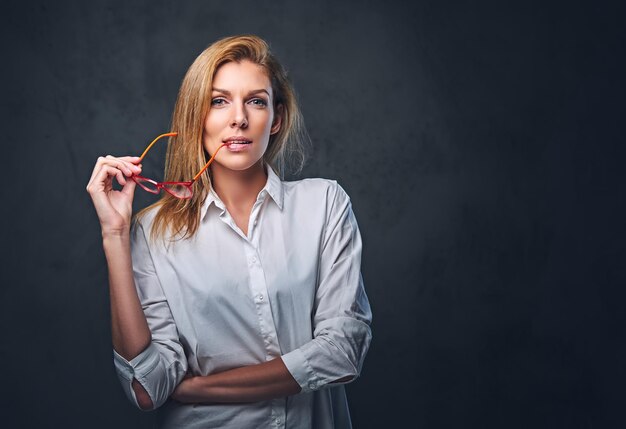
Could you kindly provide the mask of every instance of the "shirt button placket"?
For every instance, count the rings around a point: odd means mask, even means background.
[[[267,286],[264,280],[264,273],[261,261],[258,254],[258,250],[250,243],[247,252],[248,262],[250,274],[252,294],[253,300],[256,305],[259,322],[260,331],[265,345],[266,351],[268,357],[275,357],[280,354],[274,322],[270,306],[270,300],[268,294]],[[284,417],[280,419],[284,422]]]

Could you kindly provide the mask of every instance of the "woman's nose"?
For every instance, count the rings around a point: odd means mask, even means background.
[[[244,107],[245,106],[238,105],[240,106],[235,106],[234,111],[234,115],[231,122],[231,126],[234,127],[245,128],[248,124],[246,111]]]

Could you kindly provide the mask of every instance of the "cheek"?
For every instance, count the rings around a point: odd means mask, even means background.
[[[270,113],[263,113],[258,119],[258,128],[263,130],[265,132],[269,132],[272,126],[272,114]]]
[[[214,111],[209,114],[204,122],[205,129],[208,130],[213,130],[219,126],[220,121],[220,117],[219,112]]]

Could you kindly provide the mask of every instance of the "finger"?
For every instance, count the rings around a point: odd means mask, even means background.
[[[88,185],[88,187],[93,183],[95,178],[102,172],[102,168],[106,165],[111,166],[125,170],[124,172],[128,175],[132,175],[131,169],[129,166],[125,165],[123,161],[120,161],[110,155],[105,156],[107,157],[100,157],[98,158]]]
[[[135,172],[139,172],[140,170],[137,166],[129,162],[124,161],[119,158],[116,158],[109,155],[105,159],[105,163],[113,166],[121,170],[125,175],[130,177]]]
[[[136,182],[133,180],[128,180],[124,186],[123,187],[121,191],[123,194],[133,197],[136,186]]]
[[[126,185],[126,180],[122,171],[118,167],[114,166],[105,166],[104,165],[103,170],[105,170],[107,174],[107,178],[111,177],[110,178],[111,181],[113,177],[115,177],[118,183],[122,186]]]
[[[131,163],[136,165],[137,163],[138,165],[141,160],[141,158],[137,156],[126,156],[122,157],[118,157],[120,160]]]
[[[101,191],[105,188],[108,179],[110,182],[109,175],[107,169],[112,167],[104,165],[97,164],[92,173],[92,176],[87,186],[87,191],[92,195]],[[112,170],[110,174],[115,174]]]
[[[137,174],[141,173],[141,169],[144,167],[141,164],[141,158],[140,158],[136,156],[124,156],[126,157],[117,158],[117,161],[121,162],[132,171],[133,174]]]
[[[101,163],[108,160],[117,160],[131,163],[136,164],[138,164],[141,159],[140,157],[134,156],[125,156],[117,157],[110,155],[105,155],[107,156],[102,156],[97,159],[97,162],[101,162]]]
[[[93,183],[95,178],[102,172],[102,167],[105,165],[113,166],[122,170],[125,175],[129,177],[134,174],[138,174],[142,171],[142,166],[137,164],[141,161],[140,157],[129,156],[116,158],[108,154],[106,157],[99,157],[93,170],[87,186],[87,191]]]
[[[100,173],[102,165],[106,158],[102,157],[98,157],[98,158],[95,165],[88,183],[88,188],[92,183],[97,175]]]
[[[105,159],[118,161],[123,163],[127,166],[132,169],[134,169],[134,167],[140,166],[141,158],[139,157],[131,156],[117,157],[113,157],[109,155]]]
[[[96,176],[90,184],[87,189],[90,194],[94,195],[99,194],[105,192],[106,188],[111,186],[112,177],[116,177],[119,183],[125,184],[125,180],[123,174],[119,169],[109,165],[103,165],[99,170]]]
[[[127,182],[125,177],[121,170],[119,169],[117,169],[117,174],[115,175],[118,183],[122,186],[122,187],[126,185]]]
[[[104,164],[99,170],[87,189],[93,201],[96,206],[110,204],[108,194],[112,189],[112,179],[118,175],[123,176],[119,170],[113,167]]]

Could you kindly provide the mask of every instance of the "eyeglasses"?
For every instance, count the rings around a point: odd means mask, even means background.
[[[177,182],[157,182],[151,179],[136,175],[130,177],[142,188],[146,191],[154,194],[158,194],[163,189],[171,195],[180,199],[190,199],[193,195],[193,184],[202,174],[207,169],[214,159],[217,153],[226,144],[222,144],[215,152],[206,164],[194,177],[191,181]],[[149,144],[140,157],[140,162],[142,161],[148,152],[157,141],[162,138],[165,137],[177,136],[179,133],[173,132],[159,135]]]

